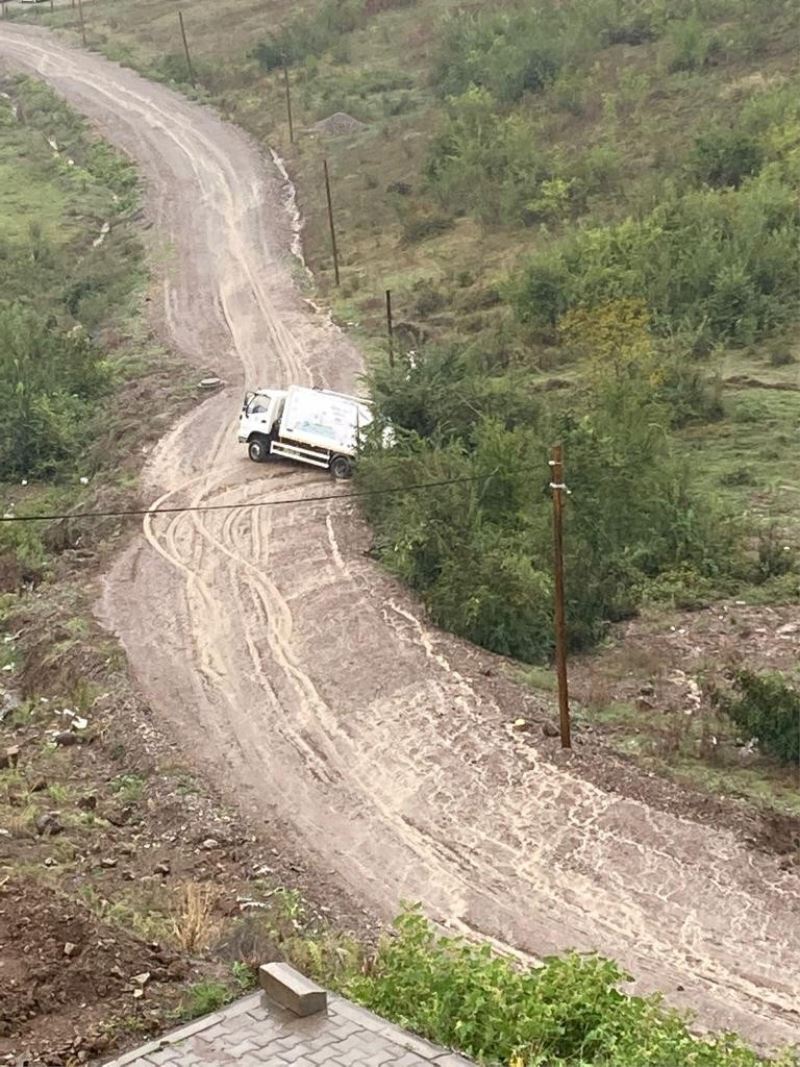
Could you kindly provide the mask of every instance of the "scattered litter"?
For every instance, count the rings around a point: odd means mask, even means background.
[[[99,236],[93,241],[93,247],[96,248],[101,246],[110,231],[110,223],[107,221],[102,224]]]
[[[70,709],[65,709],[59,714],[63,717],[71,720],[71,726],[76,730],[83,730],[87,728],[88,724],[88,720]]]
[[[85,476],[81,476],[79,480],[81,485],[88,485],[89,481],[89,478]]]
[[[250,899],[240,899],[237,900],[240,911],[244,912],[249,910],[266,909],[271,905],[263,901],[258,901]]]

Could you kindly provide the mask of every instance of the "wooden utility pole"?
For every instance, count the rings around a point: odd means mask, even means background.
[[[291,91],[288,67],[285,62],[283,67],[284,73],[285,89],[288,123],[289,129],[290,143],[294,144],[294,135],[291,96]]]
[[[389,363],[390,367],[394,368],[394,351],[393,328],[392,306],[391,297],[391,290],[386,289],[386,305],[387,325],[388,341]]]
[[[332,202],[328,165],[327,160],[323,160],[323,164],[330,229],[332,250],[335,276],[335,283],[338,288],[340,284],[340,278],[337,243]]]
[[[82,0],[78,0],[78,8],[81,37],[83,47],[86,47],[87,42],[86,37],[86,33],[84,17],[83,13]]]
[[[180,29],[185,53],[188,74],[191,86],[196,88],[195,76],[192,63],[187,39],[182,11],[178,11]]]
[[[550,483],[553,499],[554,567],[555,581],[555,638],[560,720],[560,736],[562,749],[571,749],[571,731],[568,686],[567,667],[567,648],[565,606],[563,534],[563,497],[566,490],[564,478],[563,450],[561,445],[557,445],[552,448],[550,461],[551,479]]]

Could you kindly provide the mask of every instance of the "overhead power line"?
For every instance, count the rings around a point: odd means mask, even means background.
[[[441,480],[369,490],[360,490],[347,493],[330,493],[311,496],[297,496],[237,503],[145,508],[118,509],[29,515],[0,515],[0,523],[55,521],[71,519],[141,517],[164,514],[196,513],[264,508],[290,504],[308,504],[331,501],[338,501],[427,490],[453,485],[472,483],[489,480],[498,473],[497,468],[488,474]]]

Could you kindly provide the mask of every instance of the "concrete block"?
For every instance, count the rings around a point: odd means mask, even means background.
[[[274,1002],[296,1015],[303,1017],[327,1011],[327,993],[323,988],[306,978],[286,963],[271,963],[259,967],[259,982],[266,995]]]

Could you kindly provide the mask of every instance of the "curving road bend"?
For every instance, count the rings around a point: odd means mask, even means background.
[[[663,989],[673,1004],[695,1008],[704,1026],[735,1028],[764,1047],[800,1040],[800,883],[769,857],[747,850],[734,835],[678,818],[589,784],[567,763],[553,761],[503,726],[515,709],[502,710],[482,668],[492,661],[468,646],[429,629],[413,601],[363,555],[367,533],[345,501],[152,517],[106,579],[100,614],[123,642],[140,686],[164,725],[250,815],[288,825],[303,851],[371,908],[388,917],[401,899],[422,900],[431,916],[536,956],[572,947],[613,955],[638,979],[638,989]],[[291,233],[279,174],[242,133],[163,87],[30,28],[1,25],[0,61],[45,79],[138,164],[146,180],[153,260],[162,286],[158,322],[186,358],[217,369],[229,386],[183,419],[156,447],[146,470],[146,489],[159,504],[234,504],[330,489],[326,478],[287,467],[255,467],[235,441],[235,420],[243,385],[305,383],[352,390],[361,366],[358,352],[301,298],[292,281]]]

